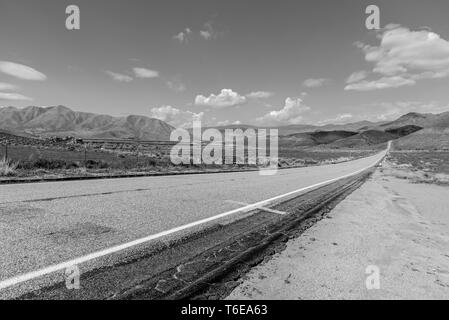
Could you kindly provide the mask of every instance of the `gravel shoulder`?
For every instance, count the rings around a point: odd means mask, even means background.
[[[285,250],[253,269],[241,281],[240,285],[229,295],[227,299],[449,299],[449,211],[449,187],[430,184],[417,184],[405,179],[398,179],[388,167],[377,171],[364,185],[349,196],[330,212],[328,218],[322,220],[295,239],[289,241]],[[379,270],[380,288],[367,290],[366,279],[371,275],[366,273],[367,266],[377,266]]]

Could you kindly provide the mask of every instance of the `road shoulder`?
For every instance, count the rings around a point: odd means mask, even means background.
[[[413,184],[406,180],[400,180],[381,170],[375,173],[363,186],[348,197],[329,213],[328,219],[323,219],[300,236],[288,242],[285,250],[263,264],[256,267],[242,279],[241,283],[230,295],[227,299],[449,299],[449,215],[445,209],[449,206],[449,188],[435,185],[423,184]],[[368,266],[377,266],[380,271],[380,289],[367,290],[366,281],[369,274],[365,273]]]

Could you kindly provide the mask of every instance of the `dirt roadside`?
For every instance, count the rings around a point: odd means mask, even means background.
[[[381,169],[376,172],[363,186],[348,197],[329,213],[328,219],[323,219],[297,238],[289,241],[285,250],[263,264],[256,267],[242,279],[240,285],[229,295],[228,299],[449,299],[449,210],[449,187],[427,184],[416,184],[404,179],[395,178],[390,169]],[[368,266],[377,266],[379,270],[380,288],[368,290],[366,284],[369,274],[365,273]]]

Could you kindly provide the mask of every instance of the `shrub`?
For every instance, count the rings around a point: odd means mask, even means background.
[[[0,176],[11,176],[16,174],[17,164],[18,163],[14,163],[10,160],[3,158],[4,159],[0,160]]]
[[[38,158],[40,159],[24,161],[19,162],[18,167],[22,169],[30,170],[35,169],[45,169],[49,170],[60,169],[68,169],[77,168],[78,166],[77,162],[55,159],[50,159]]]
[[[109,164],[106,162],[102,160],[87,160],[85,164],[85,167],[89,169],[104,169],[109,167]]]

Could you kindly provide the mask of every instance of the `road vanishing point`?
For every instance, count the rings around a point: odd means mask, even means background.
[[[384,158],[391,145],[387,149],[373,156],[336,164],[279,170],[274,176],[264,176],[255,171],[205,174],[76,181],[0,185],[0,284],[0,298],[11,298],[62,281],[66,269],[75,266],[84,272],[112,265],[152,245],[172,239],[214,224],[234,220],[257,208],[270,206],[314,189],[364,171],[374,166]],[[272,214],[283,214],[274,210]]]

